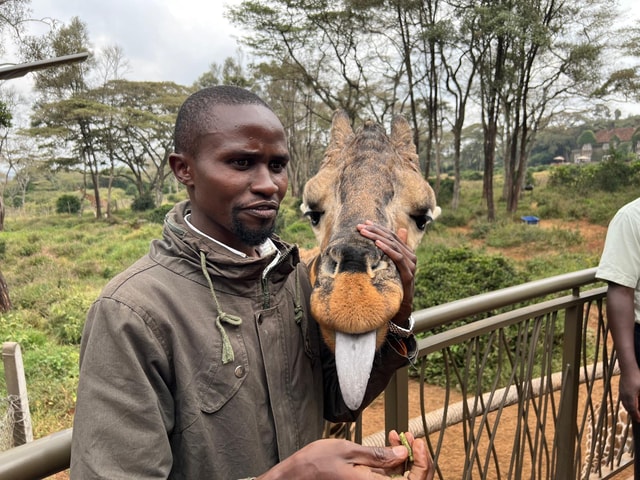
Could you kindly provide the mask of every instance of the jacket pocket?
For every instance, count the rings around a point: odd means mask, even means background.
[[[201,376],[198,382],[198,393],[200,401],[200,410],[206,413],[215,413],[235,395],[247,378],[249,364],[245,344],[242,336],[238,331],[235,335],[228,331],[234,355],[234,360],[226,364],[222,364],[222,349],[221,342],[216,342],[209,369]]]

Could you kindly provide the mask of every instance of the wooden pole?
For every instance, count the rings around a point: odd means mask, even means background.
[[[21,351],[19,344],[15,342],[4,342],[2,352],[7,388],[10,400],[15,411],[15,421],[13,431],[13,447],[33,441],[32,425],[31,421],[24,368]]]

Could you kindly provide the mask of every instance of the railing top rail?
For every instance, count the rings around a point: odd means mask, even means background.
[[[533,281],[527,283],[473,296],[413,312],[416,321],[415,332],[426,331],[458,319],[465,318],[512,304],[567,290],[576,288],[596,282],[595,274],[597,267],[591,268]]]

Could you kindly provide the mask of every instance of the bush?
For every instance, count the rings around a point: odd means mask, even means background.
[[[147,214],[147,218],[150,222],[159,224],[163,224],[166,216],[169,211],[173,208],[174,204],[165,204],[152,210],[152,211]]]
[[[624,161],[625,154],[621,151],[615,151],[608,159],[598,163],[581,166],[577,165],[571,165],[555,167],[551,172],[549,178],[549,187],[562,187],[572,189],[583,194],[587,194],[593,191],[615,192],[632,184],[636,176],[638,166],[633,163],[628,163]]]
[[[448,248],[444,246],[433,246],[421,253],[415,279],[414,308],[419,309],[426,308],[455,300],[521,283],[526,280],[524,275],[518,273],[513,263],[503,256],[485,254],[465,248]]]
[[[81,202],[79,198],[75,195],[65,194],[57,198],[56,203],[56,212],[59,214],[75,214],[80,212],[81,206]]]
[[[414,309],[420,309],[495,290],[522,283],[526,280],[523,275],[519,274],[512,263],[504,257],[497,255],[488,255],[464,248],[454,248],[441,247],[426,251],[420,258],[415,280]],[[434,352],[425,359],[424,377],[432,384],[445,385],[447,365],[454,365],[461,370],[468,360],[468,344],[452,345],[449,351],[450,355],[445,363],[442,352]],[[464,321],[454,322],[444,327],[436,328],[429,332],[417,335],[422,338],[480,319],[471,317]],[[473,379],[471,383],[478,381],[484,383],[489,381],[496,365],[491,358],[488,363],[482,370],[482,378]],[[517,338],[517,330],[510,328],[505,330],[508,345]],[[478,344],[482,349],[488,340],[482,337]],[[415,376],[420,374],[414,366],[409,372]]]
[[[133,201],[131,205],[131,210],[139,212],[146,211],[155,208],[155,202],[153,197],[151,193],[146,193],[136,197]]]

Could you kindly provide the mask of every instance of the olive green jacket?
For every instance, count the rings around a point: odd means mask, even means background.
[[[333,357],[321,340],[317,324],[308,316],[310,287],[306,268],[299,260],[297,248],[272,238],[282,255],[276,265],[268,268],[274,257],[242,258],[191,231],[183,220],[190,206],[184,201],[167,214],[162,240],[153,240],[149,253],[110,282],[90,310],[82,338],[80,375],[72,440],[71,479],[234,479],[257,476],[304,446],[322,436],[323,418],[334,421],[350,421],[360,413],[348,410],[340,396]],[[383,390],[394,371],[408,362],[393,349],[384,347],[377,357],[365,401],[365,406]]]

